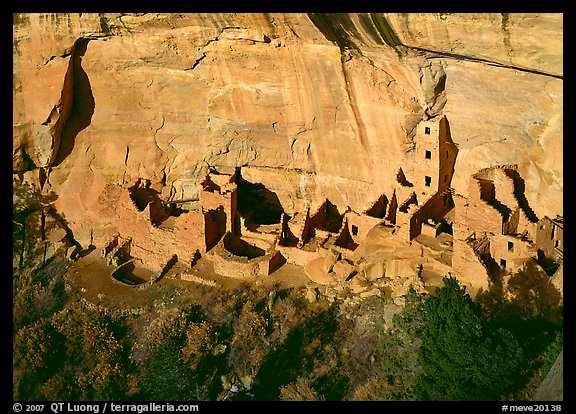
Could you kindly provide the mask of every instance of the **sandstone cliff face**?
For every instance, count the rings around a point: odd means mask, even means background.
[[[16,176],[59,195],[55,203],[79,243],[103,245],[118,231],[117,203],[123,190],[141,178],[147,179],[166,201],[197,199],[201,183],[210,167],[227,174],[242,166],[242,177],[275,192],[287,214],[318,208],[327,198],[341,210],[367,211],[383,193],[391,194],[396,174],[409,152],[418,122],[441,113],[447,117],[458,153],[452,185],[457,193],[467,197],[469,177],[480,169],[500,164],[517,164],[526,182],[525,194],[538,217],[562,215],[562,157],[562,15],[424,15],[184,14],[27,14],[14,17],[14,104],[13,169]]]

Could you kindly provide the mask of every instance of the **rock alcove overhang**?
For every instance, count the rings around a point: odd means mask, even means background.
[[[415,15],[362,13],[358,14],[154,15],[104,14],[24,15],[15,20],[15,125],[54,126],[47,152],[29,131],[24,139],[15,134],[16,151],[15,171],[29,177],[37,176],[59,195],[56,205],[83,244],[108,239],[114,219],[115,188],[145,176],[166,201],[193,198],[198,182],[210,164],[224,171],[244,165],[248,181],[262,184],[275,193],[287,213],[316,208],[328,197],[342,210],[349,206],[356,211],[367,211],[382,194],[389,194],[407,145],[419,121],[440,112],[449,117],[454,139],[460,150],[453,183],[457,193],[465,195],[470,174],[490,164],[517,162],[526,181],[526,193],[539,216],[561,214],[562,186],[562,124],[562,84],[561,59],[562,18],[555,15]],[[48,81],[60,94],[36,122],[30,115],[30,94],[39,102],[46,88],[30,88]],[[59,79],[45,80],[42,75],[64,58],[70,61]],[[416,37],[418,31],[444,35]],[[478,42],[477,38],[484,36],[494,41]],[[64,135],[75,138],[58,141]]]

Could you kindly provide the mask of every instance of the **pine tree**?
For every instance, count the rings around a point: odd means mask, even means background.
[[[502,328],[494,331],[485,328],[479,308],[459,285],[456,278],[444,278],[444,286],[437,289],[434,294],[427,298],[423,306],[423,327],[421,332],[422,344],[418,352],[418,360],[422,368],[416,379],[414,389],[416,397],[421,400],[496,400],[510,392],[510,388],[522,362],[522,352],[518,343],[510,332]]]

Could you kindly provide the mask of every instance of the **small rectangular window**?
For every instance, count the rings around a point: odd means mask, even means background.
[[[356,236],[358,233],[358,227],[356,225],[352,225],[352,235]]]
[[[428,188],[431,184],[431,177],[427,176],[425,176],[425,186],[428,186]]]
[[[430,129],[429,127],[425,127],[425,131],[424,129],[425,134],[429,135],[430,133]]]
[[[501,259],[500,262],[501,267],[506,268],[506,261],[505,259]]]
[[[427,159],[431,159],[431,151],[427,150],[425,152],[425,158]]]
[[[508,241],[508,251],[513,251],[514,247],[514,243],[510,241]]]

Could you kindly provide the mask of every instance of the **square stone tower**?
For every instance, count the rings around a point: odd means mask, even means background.
[[[416,149],[411,179],[419,202],[420,203],[438,193],[442,193],[450,188],[450,184],[454,171],[454,166],[458,150],[451,138],[447,123],[446,117],[442,115],[419,123],[415,137]]]

